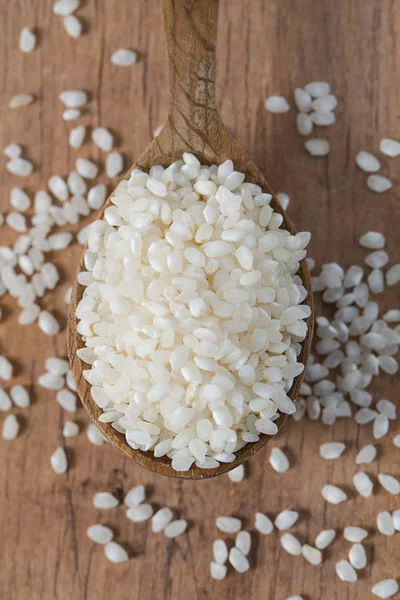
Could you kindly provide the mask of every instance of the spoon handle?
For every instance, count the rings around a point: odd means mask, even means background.
[[[219,0],[164,0],[164,14],[169,76],[170,97],[169,120],[172,132],[184,139],[190,145],[190,138],[200,136],[208,139],[221,125],[215,102],[215,56]]]

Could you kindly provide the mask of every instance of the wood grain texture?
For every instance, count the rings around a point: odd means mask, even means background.
[[[3,542],[0,576],[0,597],[9,600],[88,600],[112,598],[228,600],[242,598],[284,600],[292,594],[302,594],[305,600],[367,600],[371,584],[387,576],[400,577],[400,546],[397,535],[389,539],[376,533],[375,520],[378,511],[398,509],[399,501],[379,488],[368,501],[356,496],[351,484],[356,451],[371,439],[371,426],[360,428],[345,419],[330,429],[320,424],[288,422],[275,442],[290,455],[292,467],[284,476],[274,473],[268,465],[268,448],[248,462],[246,483],[232,484],[226,476],[203,482],[168,480],[145,471],[112,448],[89,446],[84,433],[65,444],[61,432],[66,415],[55,402],[54,394],[32,386],[50,354],[66,355],[64,332],[54,340],[40,336],[36,327],[17,328],[15,301],[0,299],[4,317],[0,325],[0,347],[15,363],[16,381],[31,387],[34,400],[30,410],[15,409],[23,422],[21,434],[13,443],[0,442],[0,522]],[[400,7],[392,0],[353,1],[305,0],[221,0],[217,56],[217,103],[222,117],[274,189],[287,191],[292,198],[289,213],[298,228],[312,230],[311,254],[320,262],[336,260],[345,265],[360,262],[364,254],[355,241],[369,228],[385,232],[392,261],[399,262],[398,229],[399,222],[398,161],[382,157],[383,171],[393,179],[394,190],[380,197],[365,188],[365,175],[356,168],[353,156],[362,149],[376,151],[382,136],[400,137],[398,119],[400,50],[397,33],[400,29]],[[38,168],[29,180],[28,191],[43,187],[51,173],[67,174],[77,155],[90,157],[102,164],[105,158],[88,143],[78,152],[68,148],[67,135],[72,126],[62,122],[58,93],[67,88],[85,88],[92,98],[82,122],[105,125],[117,132],[128,167],[152,139],[152,130],[167,118],[168,100],[161,4],[156,0],[86,1],[78,13],[85,22],[85,35],[77,42],[66,37],[60,21],[45,0],[0,2],[0,63],[3,69],[0,81],[0,148],[13,141],[22,143]],[[357,584],[342,584],[333,572],[336,560],[346,557],[350,544],[339,537],[326,552],[322,567],[314,567],[282,551],[277,534],[262,538],[254,536],[250,571],[241,577],[231,572],[224,582],[212,582],[208,574],[212,540],[220,536],[213,521],[220,513],[242,516],[245,528],[254,531],[254,513],[259,509],[273,517],[283,506],[300,510],[302,518],[293,530],[302,541],[312,542],[321,528],[341,528],[347,524],[366,526],[372,534],[366,543],[369,561]],[[336,126],[320,132],[333,143],[329,159],[311,159],[303,149],[303,141],[295,130],[295,111],[284,115],[268,115],[262,106],[266,95],[280,92],[289,98],[294,87],[312,80],[328,78],[339,99]],[[121,495],[137,483],[144,483],[154,506],[169,505],[191,522],[188,533],[173,542],[151,532],[147,524],[133,524],[126,519],[123,508],[101,513],[91,506],[94,492],[107,489]],[[114,567],[105,560],[101,548],[87,541],[85,528],[97,521],[110,525],[135,558],[127,564]],[[64,277],[56,295],[49,295],[44,302],[66,324],[66,308],[62,298],[79,262],[80,248],[75,246],[53,257]],[[399,428],[398,421],[391,425],[391,435],[378,444],[378,461],[364,469],[375,481],[379,470],[400,476],[399,455],[391,440]],[[115,69],[108,61],[112,51],[124,45],[139,50],[140,62],[132,69]],[[323,504],[319,490],[327,481],[345,487],[351,499],[339,507]],[[21,27],[38,27],[41,45],[30,56],[22,55],[16,47]],[[66,445],[72,466],[67,475],[55,477],[49,466],[49,456],[59,444]],[[346,441],[348,449],[342,459],[333,463],[320,460],[318,446],[326,440]],[[399,400],[398,378],[382,377],[372,385],[374,396]],[[13,93],[33,92],[39,100],[21,113],[5,109]],[[7,174],[1,161],[1,211],[7,211],[9,188],[22,182]],[[391,288],[382,299],[386,308],[399,306],[398,289]],[[8,243],[14,238],[6,228],[0,230],[1,243]],[[88,421],[82,408],[75,417],[83,427]]]
[[[223,125],[215,104],[215,56],[219,0],[187,1],[164,0],[164,22],[168,59],[170,98],[168,119],[160,134],[144,151],[126,175],[128,180],[132,168],[139,167],[148,172],[155,163],[166,167],[181,157],[183,152],[193,152],[202,164],[220,163],[229,158],[234,162],[236,169],[246,174],[246,181],[258,184],[265,191],[271,191],[270,186],[252,161],[247,158],[243,150],[227,128]],[[98,422],[103,411],[95,404],[83,374],[88,365],[79,359],[75,352],[85,345],[77,330],[76,308],[82,298],[84,287],[75,282],[68,313],[67,338],[68,354],[79,396],[89,415],[110,442],[138,464],[157,474],[188,479],[204,479],[218,476],[237,467],[262,449],[273,437],[262,434],[258,442],[248,444],[236,453],[236,459],[230,463],[221,463],[216,469],[201,469],[194,464],[188,471],[176,472],[167,457],[155,458],[153,453],[132,449],[126,441],[125,436],[115,430],[111,424]],[[309,356],[313,331],[313,301],[310,276],[305,259],[298,270],[308,294],[305,303],[310,306],[311,314],[307,321],[308,328],[298,360],[306,366]],[[270,203],[275,211],[282,213],[284,228],[295,234],[295,228],[287,215],[274,197]],[[304,370],[294,381],[288,396],[295,402],[304,376]],[[280,429],[287,419],[287,415],[281,414],[276,424]],[[112,204],[113,191],[100,214]],[[84,271],[84,248],[79,265],[79,271]]]

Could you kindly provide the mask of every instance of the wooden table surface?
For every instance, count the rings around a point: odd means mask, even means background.
[[[351,485],[357,449],[372,439],[371,426],[357,427],[353,420],[343,419],[331,428],[318,423],[289,421],[274,443],[289,455],[292,469],[280,476],[268,466],[268,448],[246,464],[246,480],[238,485],[224,477],[202,482],[174,481],[154,476],[131,463],[112,447],[92,447],[84,433],[66,442],[62,437],[63,420],[70,417],[56,404],[55,395],[34,385],[48,355],[66,356],[64,294],[74,274],[80,250],[77,244],[53,257],[62,274],[62,283],[42,303],[58,315],[65,329],[55,339],[42,335],[36,326],[18,327],[14,300],[1,298],[0,349],[15,363],[15,382],[30,386],[33,402],[29,409],[16,409],[24,426],[14,442],[0,441],[1,510],[0,598],[6,600],[200,599],[254,599],[281,600],[298,593],[306,600],[367,600],[372,583],[389,576],[400,578],[400,533],[390,539],[375,532],[376,513],[400,507],[398,499],[379,488],[368,501],[357,495]],[[355,167],[354,156],[360,150],[376,151],[381,137],[399,137],[400,6],[392,0],[221,0],[217,73],[219,106],[223,117],[275,189],[286,191],[291,196],[290,214],[298,229],[309,229],[313,235],[310,253],[318,262],[337,261],[346,266],[363,259],[356,239],[369,228],[386,233],[392,262],[399,261],[398,160],[382,157],[383,170],[394,182],[393,190],[379,197],[365,187],[366,176]],[[77,41],[67,37],[48,0],[14,0],[0,4],[0,146],[19,141],[37,168],[25,187],[31,191],[44,187],[50,174],[67,175],[77,154],[103,162],[102,154],[87,143],[77,152],[68,147],[67,134],[73,125],[63,122],[58,94],[65,89],[87,89],[91,100],[81,123],[107,126],[116,133],[128,167],[150,141],[153,129],[165,119],[168,101],[161,5],[158,0],[85,0],[77,14],[84,22],[85,34]],[[241,576],[232,571],[222,583],[209,579],[212,540],[219,536],[214,519],[221,514],[241,516],[245,528],[254,531],[254,513],[259,510],[272,516],[284,508],[298,509],[302,516],[292,531],[304,542],[312,542],[322,528],[365,525],[372,533],[366,542],[368,565],[355,585],[338,581],[334,571],[335,561],[346,557],[350,544],[340,536],[324,554],[324,564],[316,568],[282,550],[277,533],[266,537],[253,535],[250,571]],[[327,160],[308,157],[295,127],[295,110],[285,115],[267,114],[263,105],[266,95],[278,93],[292,99],[292,89],[318,79],[328,80],[339,100],[336,125],[320,132],[333,144]],[[146,485],[149,501],[155,506],[168,505],[189,522],[189,532],[175,541],[152,533],[148,523],[134,524],[126,519],[123,506],[102,514],[91,505],[94,492],[109,489],[119,496],[139,482]],[[112,565],[86,536],[86,528],[97,521],[110,525],[133,557],[127,564]],[[378,460],[365,468],[375,481],[378,470],[400,476],[400,451],[391,443],[398,421],[384,441],[378,443]],[[108,57],[120,46],[138,50],[140,61],[133,68],[113,68]],[[324,504],[319,489],[329,481],[349,491],[350,500],[339,506]],[[348,447],[342,459],[330,463],[319,458],[319,445],[328,440],[345,441]],[[66,445],[71,466],[65,477],[53,474],[48,459],[58,445]],[[398,378],[381,377],[372,384],[373,395],[398,401]],[[36,28],[40,46],[30,55],[18,51],[18,35],[23,26]],[[22,182],[6,172],[2,160],[0,209],[7,212],[9,188]],[[12,94],[33,92],[37,102],[17,112],[6,108]],[[399,306],[398,286],[382,297],[386,308]],[[0,231],[2,245],[14,238],[5,226]],[[81,407],[75,417],[84,429],[88,421]]]

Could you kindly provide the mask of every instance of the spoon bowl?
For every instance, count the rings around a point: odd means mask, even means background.
[[[164,13],[168,60],[170,92],[170,107],[167,121],[157,138],[152,142],[125,176],[127,180],[134,167],[147,171],[156,164],[166,167],[182,156],[183,152],[190,152],[196,155],[202,164],[219,164],[230,158],[234,162],[235,169],[244,173],[247,181],[257,184],[266,192],[272,193],[269,185],[254,163],[247,158],[242,148],[222,122],[216,108],[214,83],[218,9],[219,0],[164,0]],[[90,393],[90,386],[83,377],[84,364],[75,354],[84,344],[77,330],[76,308],[85,289],[75,281],[69,308],[68,325],[68,354],[78,394],[88,414],[110,443],[118,447],[124,454],[150,471],[167,476],[191,479],[205,479],[225,473],[243,463],[267,444],[272,437],[261,433],[259,441],[247,445],[235,453],[236,459],[230,463],[221,463],[216,469],[201,469],[194,465],[187,472],[174,471],[168,457],[155,458],[151,451],[134,450],[127,444],[125,437],[110,425],[97,421],[103,412],[94,402]],[[309,356],[313,329],[313,314],[307,320],[307,335],[302,345],[299,361],[306,365]],[[313,312],[311,281],[306,261],[302,260],[298,273],[308,293],[306,301]],[[283,227],[293,234],[297,233],[294,226],[278,201],[274,197],[271,202],[272,208],[283,215]],[[305,371],[294,380],[288,396],[295,402]],[[287,415],[281,414],[276,422],[279,429],[286,422]],[[107,201],[98,217],[102,218],[104,211],[111,203],[114,191]],[[77,272],[84,270],[83,253]]]

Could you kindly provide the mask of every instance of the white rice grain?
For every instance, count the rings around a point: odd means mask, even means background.
[[[364,447],[358,452],[358,453],[355,460],[356,464],[369,464],[376,458],[377,452],[376,448],[372,445],[368,445]]]
[[[365,568],[367,563],[367,558],[365,550],[362,544],[356,542],[351,548],[349,552],[349,562],[355,569],[359,570]]]
[[[221,564],[225,564],[227,559],[228,559],[228,549],[225,541],[221,539],[218,539],[213,542],[213,556],[216,563]]]
[[[12,407],[12,403],[9,396],[4,390],[0,388],[0,411],[4,411],[3,412],[7,411]]]
[[[307,93],[314,98],[319,98],[330,94],[330,87],[329,83],[317,81],[318,82],[311,82],[307,84],[304,88]]]
[[[51,466],[53,470],[56,474],[62,474],[66,472],[68,468],[68,463],[67,456],[64,449],[62,447],[58,447],[52,455],[51,454],[50,460]]]
[[[396,285],[400,280],[400,264],[395,264],[388,269],[386,273],[386,285],[391,287],[392,286]]]
[[[350,526],[348,526],[344,528],[344,532],[343,532],[345,540],[355,543],[359,543],[365,539],[368,535],[368,531],[360,527]]]
[[[382,399],[377,402],[376,407],[378,411],[382,414],[386,415],[386,417],[390,420],[396,420],[397,416],[397,414],[396,405],[392,402],[388,400],[384,399]]]
[[[106,159],[106,173],[109,178],[114,178],[122,172],[123,168],[123,158],[121,154],[117,152],[111,152]]]
[[[126,513],[127,518],[132,521],[137,523],[145,521],[149,519],[153,516],[153,507],[149,504],[138,504],[140,505],[130,507]]]
[[[330,150],[330,144],[327,140],[316,138],[310,139],[305,142],[305,147],[311,156],[322,157],[328,155]]]
[[[235,546],[242,554],[246,556],[249,554],[251,546],[251,537],[249,532],[242,530],[236,535],[235,542]]]
[[[240,519],[234,517],[226,516],[221,516],[216,519],[216,525],[219,530],[226,533],[235,533],[240,531],[242,523]]]
[[[29,394],[26,389],[26,388],[21,385],[13,385],[10,390],[10,395],[15,405],[20,408],[27,408],[30,404],[30,398]]]
[[[110,152],[113,146],[113,136],[110,131],[103,127],[98,127],[92,131],[92,139],[96,146],[101,150],[105,152]]]
[[[311,106],[312,100],[310,94],[302,88],[296,88],[294,91],[294,97],[296,105],[299,111],[303,113],[307,113],[311,110]]]
[[[46,334],[50,336],[55,336],[60,330],[60,326],[58,322],[54,316],[50,312],[46,311],[41,311],[39,315],[38,323],[41,330]]]
[[[296,537],[289,533],[284,533],[280,538],[280,542],[282,546],[289,554],[294,555],[300,555],[302,552],[302,545]]]
[[[32,31],[27,28],[22,28],[19,39],[19,49],[24,53],[31,53],[35,49],[36,45],[36,36]]]
[[[86,104],[88,99],[86,91],[78,90],[70,90],[61,92],[59,96],[59,100],[63,103],[66,108],[73,109],[80,108]]]
[[[229,553],[229,562],[237,572],[241,573],[245,573],[250,567],[249,561],[248,561],[247,557],[242,554],[236,547],[232,547]]]
[[[369,173],[379,171],[381,164],[377,158],[368,152],[362,151],[357,154],[355,158],[356,163],[359,168],[365,172]]]
[[[96,524],[91,526],[87,529],[87,535],[90,540],[96,543],[103,545],[107,544],[111,541],[113,537],[113,533],[111,529],[100,524]]]
[[[88,203],[89,207],[93,210],[97,210],[101,208],[104,204],[106,197],[107,192],[105,184],[98,184],[89,190],[88,197]]]
[[[320,456],[325,459],[329,460],[338,458],[342,455],[346,448],[345,444],[337,442],[328,442],[320,446]]]
[[[11,414],[12,415],[7,415],[3,423],[2,430],[2,435],[3,439],[9,441],[13,440],[17,437],[19,430],[19,424],[16,416]]]
[[[56,15],[64,17],[70,15],[78,9],[79,5],[79,0],[58,0],[53,6],[53,11]]]
[[[287,210],[288,207],[290,202],[290,198],[289,198],[288,194],[287,194],[283,192],[278,192],[276,195],[276,197],[284,210]]]
[[[385,138],[381,140],[379,147],[380,151],[384,154],[388,156],[393,158],[399,156],[400,156],[400,143],[397,141],[389,138]]]
[[[17,210],[21,211],[25,211],[29,209],[31,205],[31,201],[28,195],[22,189],[13,187],[11,190],[10,197],[10,204]]]
[[[56,399],[59,405],[65,410],[71,412],[76,412],[76,397],[74,393],[66,389],[58,391],[56,395]]]
[[[400,509],[396,509],[392,514],[392,518],[394,527],[396,531],[400,531]]]
[[[386,177],[379,175],[370,175],[367,180],[367,184],[368,188],[377,193],[382,193],[388,190],[392,187],[392,183],[390,179]]]
[[[389,430],[389,421],[388,417],[384,414],[378,414],[375,418],[373,424],[373,437],[376,439],[381,439],[386,436]]]
[[[231,482],[241,482],[244,478],[245,472],[244,465],[239,465],[239,466],[232,470],[228,472],[228,476]]]
[[[19,233],[25,233],[27,230],[26,219],[24,215],[17,213],[11,212],[7,214],[6,221],[7,224],[10,228]]]
[[[285,113],[290,110],[290,106],[286,99],[282,96],[269,96],[265,101],[265,109],[272,113]]]
[[[94,423],[92,423],[88,425],[87,430],[87,436],[89,441],[94,445],[99,446],[103,445],[108,442],[107,441],[107,440],[103,434],[97,427]]]
[[[367,474],[360,472],[353,475],[353,484],[359,494],[364,497],[367,498],[371,496],[373,491],[373,483]]]
[[[188,524],[186,520],[180,519],[181,520],[176,520],[171,522],[165,527],[164,532],[165,536],[168,538],[175,538],[181,535],[186,531]]]
[[[269,462],[274,470],[279,473],[283,473],[287,471],[290,467],[289,462],[287,457],[281,449],[277,448],[273,448],[269,458]]]
[[[63,178],[57,175],[53,175],[48,181],[48,185],[50,190],[55,197],[62,202],[66,201],[69,196],[69,192],[68,187]]]
[[[40,386],[46,389],[55,390],[59,390],[63,388],[65,381],[63,376],[50,373],[46,373],[38,377],[38,382]]]
[[[63,120],[67,121],[67,122],[75,120],[81,116],[81,111],[78,109],[67,109],[63,112],[62,116]]]
[[[104,547],[104,552],[107,559],[112,563],[117,564],[128,561],[129,559],[128,553],[126,551],[122,546],[114,542],[108,542]]]
[[[72,240],[72,234],[68,232],[64,232],[62,233],[57,233],[52,235],[48,237],[49,249],[52,250],[62,250],[68,247]]]
[[[64,423],[63,432],[63,436],[67,438],[76,437],[79,433],[79,425],[76,423],[72,421],[67,421]]]
[[[373,594],[380,598],[385,599],[389,598],[395,595],[399,590],[399,586],[396,580],[391,578],[392,579],[386,579],[379,582],[374,585],[371,590]]]
[[[327,484],[322,488],[321,493],[323,498],[328,502],[334,504],[338,504],[346,501],[348,497],[346,493],[338,487],[333,485]]]
[[[129,49],[118,49],[112,54],[111,59],[111,63],[116,66],[130,66],[136,63],[137,59],[137,54],[133,51]]]
[[[160,509],[153,515],[152,520],[152,532],[157,533],[163,531],[166,527],[171,521],[173,517],[172,510],[167,507],[165,507]]]
[[[379,473],[378,478],[379,482],[385,490],[394,495],[398,495],[400,492],[400,482],[393,476],[386,474]]]
[[[114,508],[119,505],[119,501],[114,495],[109,492],[99,492],[94,495],[93,499],[93,503],[96,509],[110,509]]]
[[[255,529],[260,533],[264,535],[268,535],[273,532],[274,526],[272,522],[267,515],[263,514],[264,513],[257,512],[255,516]]]
[[[336,121],[335,113],[331,112],[325,112],[315,111],[310,114],[310,119],[314,125],[319,126],[329,126],[333,125]]]
[[[382,271],[379,269],[373,269],[369,275],[367,279],[368,283],[370,289],[373,294],[379,294],[383,292],[384,288],[384,279]]]
[[[313,122],[308,114],[303,113],[299,113],[296,118],[296,123],[297,129],[300,134],[304,136],[310,135],[312,133],[313,127]]]
[[[391,514],[387,511],[383,511],[378,514],[376,520],[378,531],[382,534],[386,536],[392,536],[395,534],[395,530]]]
[[[312,101],[312,109],[315,111],[325,113],[333,111],[337,106],[337,99],[333,94],[328,94],[319,97]]]
[[[69,36],[75,39],[79,38],[82,32],[82,22],[74,15],[67,15],[63,20],[63,25],[66,32]]]
[[[335,567],[336,573],[340,580],[347,582],[356,582],[358,578],[357,574],[355,570],[351,564],[346,560],[341,560],[336,563]]]
[[[81,147],[86,135],[86,127],[84,126],[79,126],[77,127],[72,129],[69,134],[69,146],[76,149]]]
[[[88,159],[82,158],[76,158],[76,170],[83,178],[88,179],[93,179],[97,176],[98,172],[98,168],[96,164],[92,161]]]
[[[385,245],[385,238],[382,233],[369,231],[365,234],[359,238],[359,244],[363,247],[376,250],[377,249],[382,249]]]
[[[129,508],[135,507],[143,503],[145,499],[145,487],[142,485],[137,485],[130,490],[124,497],[124,504]]]
[[[28,176],[32,173],[33,169],[33,165],[31,161],[21,158],[16,158],[11,160],[6,163],[6,168],[8,172],[12,174],[20,177],[24,177]]]
[[[300,514],[296,511],[285,509],[278,514],[274,522],[276,528],[281,531],[285,530],[293,526],[297,521]]]
[[[11,143],[6,146],[3,150],[3,152],[8,158],[13,159],[18,158],[21,156],[22,150],[21,146],[17,144],[13,143]]]
[[[48,357],[45,362],[45,366],[46,370],[55,375],[64,375],[68,372],[69,368],[69,363],[67,360],[57,357]]]
[[[324,530],[319,533],[315,539],[315,547],[319,549],[320,550],[322,550],[328,547],[336,537],[336,531],[332,529],[328,529],[330,530]]]
[[[389,260],[389,257],[386,251],[382,250],[378,250],[371,253],[365,257],[364,261],[367,265],[373,269],[377,269],[381,268],[387,264]]]
[[[210,565],[210,575],[212,579],[219,580],[223,580],[225,577],[227,573],[227,567],[224,565],[219,564],[215,562],[211,562]]]
[[[14,109],[21,108],[30,105],[34,100],[34,96],[30,94],[17,94],[12,97],[9,103],[9,108]]]
[[[302,547],[301,552],[303,556],[310,564],[314,565],[318,565],[322,563],[322,554],[320,550],[311,546],[305,543]]]
[[[4,356],[0,356],[0,379],[5,380],[9,380],[12,378],[13,374],[13,366],[11,362]]]

